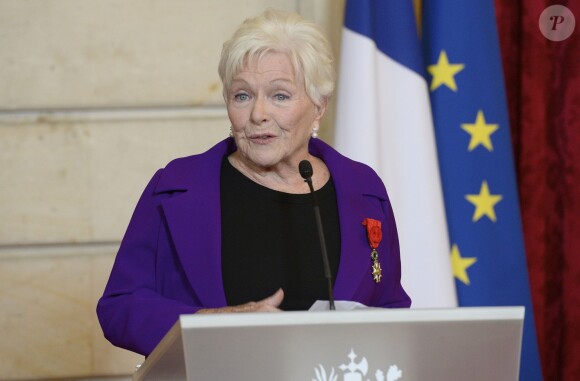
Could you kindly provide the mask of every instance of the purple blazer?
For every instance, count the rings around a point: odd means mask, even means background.
[[[226,299],[222,281],[221,260],[220,168],[222,159],[236,149],[233,139],[228,138],[204,153],[174,160],[152,177],[138,203],[120,247],[106,288],[97,306],[98,318],[106,338],[115,345],[147,356],[182,314],[191,314],[202,308],[226,307]],[[411,302],[400,283],[401,274],[399,244],[393,212],[383,183],[370,167],[346,158],[325,143],[317,139],[310,139],[309,152],[326,163],[335,184],[341,236],[341,257],[334,289],[335,299],[357,301],[369,306],[386,307],[409,307]],[[367,238],[366,229],[361,223],[366,217],[382,221],[383,238],[378,249],[383,275],[380,283],[375,283],[371,274],[371,250]]]

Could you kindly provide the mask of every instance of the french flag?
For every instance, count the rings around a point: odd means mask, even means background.
[[[400,240],[403,286],[412,299],[414,308],[444,307],[457,307],[456,293],[449,256],[449,242],[429,96],[429,91],[412,2],[408,0],[372,1],[367,0],[347,1],[340,59],[337,101],[335,148],[350,158],[368,164],[379,174],[386,186],[394,211]]]

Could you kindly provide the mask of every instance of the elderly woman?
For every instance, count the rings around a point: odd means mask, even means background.
[[[181,314],[260,311],[307,310],[317,299],[329,299],[311,194],[298,169],[301,160],[309,160],[313,168],[312,181],[322,217],[335,299],[350,300],[377,307],[408,307],[411,301],[400,284],[399,246],[394,217],[384,185],[374,171],[341,155],[316,137],[318,129],[334,87],[332,56],[328,43],[315,25],[294,14],[270,10],[257,17],[245,21],[223,47],[219,69],[231,127],[231,136],[204,153],[175,160],[154,175],[139,201],[119,251],[108,283],[96,310],[105,335],[113,344],[145,355],[149,354]]]

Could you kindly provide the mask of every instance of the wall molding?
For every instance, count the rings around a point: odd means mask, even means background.
[[[60,257],[81,257],[103,255],[113,255],[117,253],[120,245],[120,241],[113,241],[109,242],[70,243],[31,244],[17,245],[8,245],[0,246],[0,261],[6,260],[38,259]]]
[[[184,119],[215,118],[222,118],[227,117],[227,111],[225,106],[208,106],[204,107],[162,107],[140,108],[109,108],[87,109],[58,109],[36,110],[0,110],[0,125],[31,124],[46,124],[67,123],[90,122],[128,121],[143,120],[161,120]]]

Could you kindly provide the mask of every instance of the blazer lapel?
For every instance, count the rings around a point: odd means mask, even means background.
[[[162,205],[175,249],[192,288],[204,306],[211,307],[220,307],[226,304],[221,271],[221,225],[219,217],[220,213],[219,202],[207,198],[189,191],[182,195],[165,200]],[[219,197],[219,186],[217,190]]]
[[[336,186],[337,198],[339,213],[341,236],[341,254],[339,267],[334,287],[335,298],[338,300],[353,300],[354,295],[362,281],[362,276],[370,276],[370,249],[365,251],[364,240],[364,228],[361,223],[364,218],[361,214],[361,209],[359,204],[353,201],[364,197],[360,194],[353,194],[351,189],[344,189],[345,186],[335,181]],[[361,235],[363,239],[361,243]]]
[[[175,190],[180,188],[185,191],[180,195],[166,199],[162,204],[163,210],[176,251],[192,288],[204,306],[212,308],[225,306],[226,302],[222,279],[221,262],[221,219],[220,196],[220,174],[221,160],[232,148],[225,140],[206,153],[194,158],[186,158],[175,170],[173,178],[178,179],[188,178],[184,185],[171,184],[172,178],[167,179],[166,188]]]

